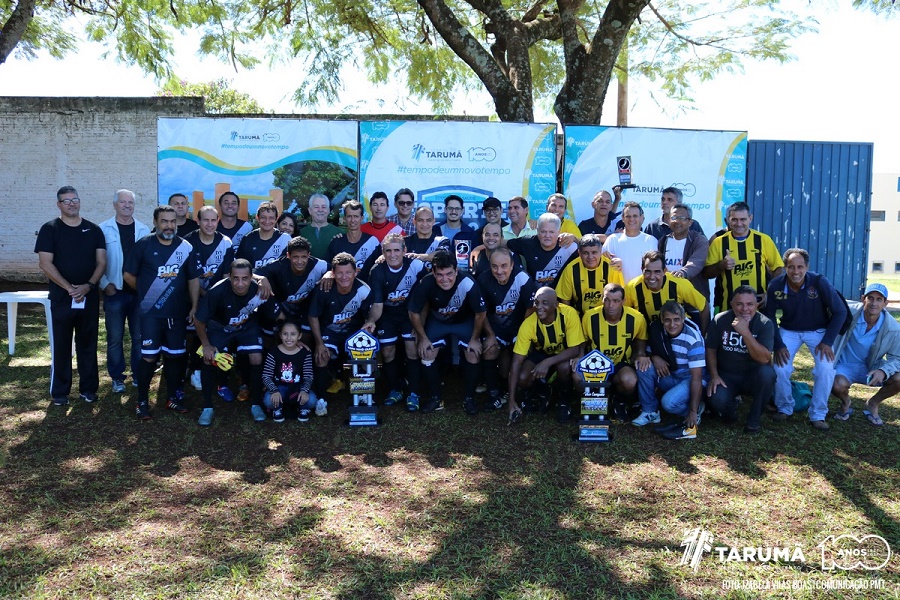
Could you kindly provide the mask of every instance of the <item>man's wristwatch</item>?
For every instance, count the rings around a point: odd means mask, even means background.
[[[90,281],[88,281],[89,290],[92,291],[96,289],[98,285]]]

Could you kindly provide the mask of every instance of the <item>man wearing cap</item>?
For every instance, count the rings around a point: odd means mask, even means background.
[[[502,208],[500,200],[492,196],[485,199],[482,209],[484,217],[486,222],[476,232],[476,242],[479,244],[484,244],[483,234],[485,226],[489,224],[496,224],[500,226],[501,230],[501,238],[502,236],[502,227],[506,225],[506,221],[502,219]]]
[[[882,283],[870,283],[865,289],[861,303],[849,302],[853,319],[851,329],[837,340],[835,347],[836,373],[831,393],[842,402],[834,418],[847,421],[853,412],[849,391],[852,384],[858,383],[877,388],[876,392],[866,403],[864,414],[871,424],[878,426],[884,425],[878,412],[880,403],[885,399],[897,395],[900,390],[900,325],[887,311],[888,290]]]

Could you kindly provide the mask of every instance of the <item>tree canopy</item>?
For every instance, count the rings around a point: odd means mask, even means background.
[[[781,8],[777,0],[409,0],[203,0],[51,0],[37,6],[34,0],[20,0],[13,10],[9,0],[0,0],[0,62],[16,47],[27,56],[42,47],[59,56],[72,49],[76,39],[63,28],[63,17],[76,12],[88,16],[86,31],[90,39],[112,41],[114,56],[160,78],[171,76],[172,32],[199,33],[199,51],[241,67],[253,67],[265,58],[271,61],[299,57],[306,63],[297,76],[296,102],[306,105],[338,101],[343,90],[342,71],[349,66],[364,74],[374,86],[400,82],[412,96],[427,100],[438,114],[449,110],[455,92],[483,88],[492,96],[498,117],[506,121],[533,121],[536,105],[551,106],[562,123],[599,123],[607,87],[618,69],[626,69],[630,77],[645,78],[677,102],[689,102],[691,85],[720,73],[740,69],[743,60],[790,60],[789,39],[811,29],[812,24]],[[620,63],[620,53],[627,40],[629,64]],[[2,54],[20,29],[19,41]]]
[[[205,100],[205,109],[208,114],[261,114],[268,111],[247,93],[239,92],[231,88],[231,81],[224,78],[209,82],[201,83],[192,83],[171,77],[157,93],[157,96],[202,96]]]

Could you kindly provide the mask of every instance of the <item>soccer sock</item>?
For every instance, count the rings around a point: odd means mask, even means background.
[[[202,393],[204,401],[204,408],[213,408],[213,396],[217,389],[217,371],[220,371],[213,365],[202,364],[201,369],[201,373]]]
[[[395,357],[395,359],[389,362],[385,362],[383,366],[386,379],[390,390],[402,390],[402,382],[399,375],[399,363],[398,358]]]
[[[332,377],[328,367],[322,367],[314,366],[314,389],[319,399],[325,399],[328,387],[329,387],[332,381]]]
[[[463,365],[465,388],[465,396],[469,398],[473,398],[475,397],[480,367],[480,364],[474,364],[470,363],[466,360],[463,360]]]
[[[406,372],[408,385],[410,393],[418,394],[420,393],[421,371],[421,362],[417,359],[411,359],[407,357],[406,362]]]
[[[181,388],[184,378],[184,354],[180,355],[166,355],[164,358],[164,374],[166,382],[167,392],[169,398],[174,398],[176,390]]]
[[[500,390],[502,391],[500,385],[500,379],[498,367],[498,361],[495,359],[491,360],[483,359],[482,363],[484,370],[484,380],[489,392]]]
[[[156,362],[150,362],[141,358],[138,365],[137,381],[138,383],[138,403],[148,403],[149,399],[149,389],[155,370]]]
[[[256,365],[250,364],[248,369],[249,373],[248,385],[250,396],[250,400],[252,404],[261,405],[263,392],[262,379],[263,365],[261,364]]]
[[[435,361],[430,364],[426,365],[422,362],[422,374],[426,379],[429,395],[433,397],[439,397],[441,388],[440,371]]]

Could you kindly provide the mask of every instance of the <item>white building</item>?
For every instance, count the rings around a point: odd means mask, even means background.
[[[879,275],[900,275],[900,245],[897,241],[897,237],[900,232],[900,173],[873,174],[872,200],[870,216],[869,257],[868,273],[870,279]]]

